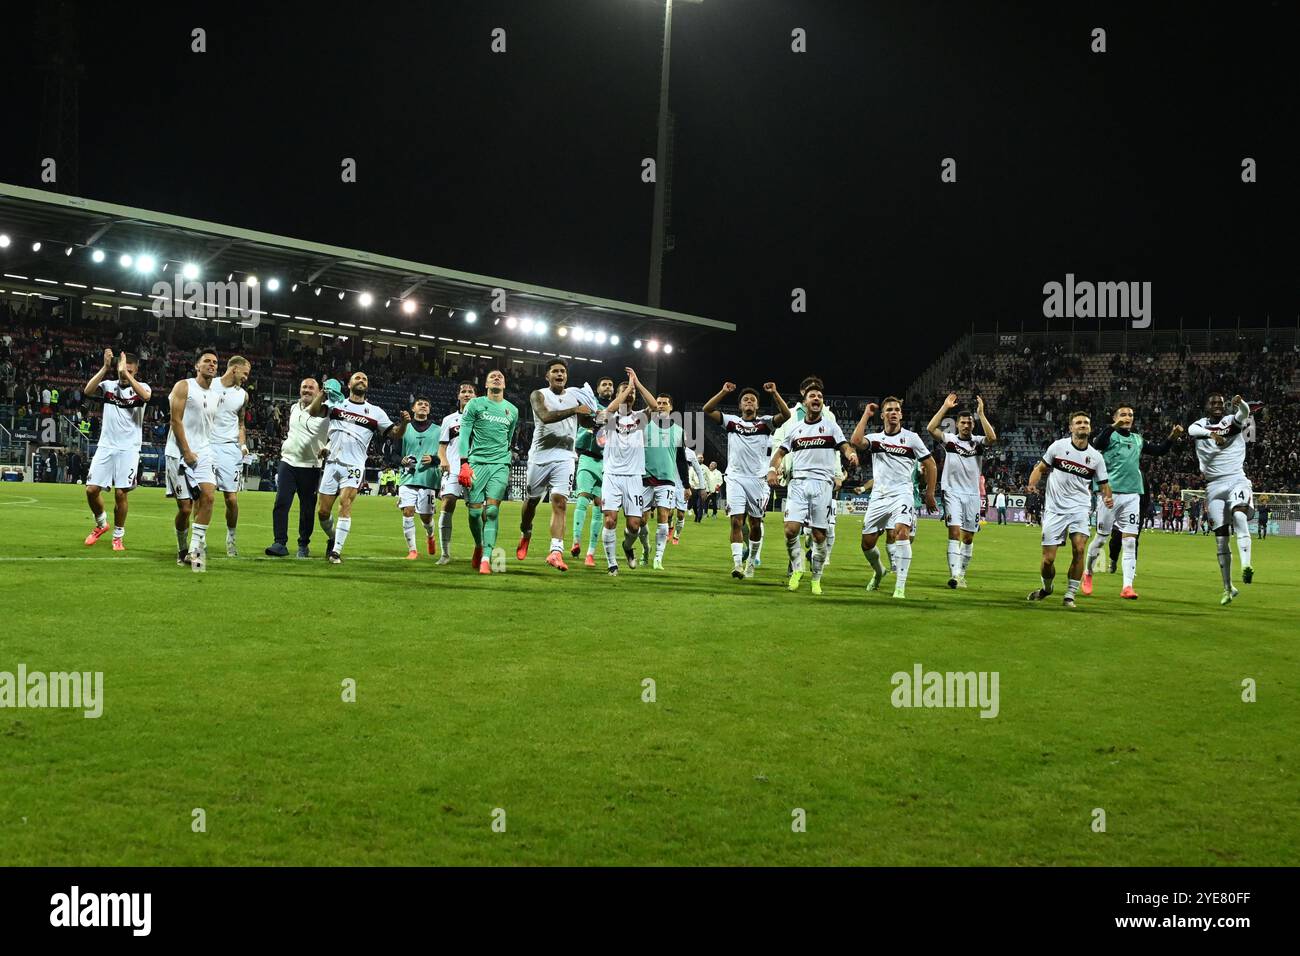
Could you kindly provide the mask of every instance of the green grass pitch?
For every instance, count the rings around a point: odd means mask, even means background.
[[[1137,602],[1120,602],[1116,577],[1099,574],[1097,592],[1074,611],[1024,601],[1037,582],[1037,529],[987,527],[977,538],[968,591],[949,591],[940,525],[923,523],[905,601],[866,591],[859,519],[844,517],[822,597],[785,591],[779,519],[768,516],[765,564],[751,582],[731,580],[725,517],[689,524],[662,571],[625,571],[616,581],[579,565],[563,576],[544,565],[547,510],[540,511],[534,553],[525,564],[513,560],[519,505],[504,507],[501,542],[511,553],[509,573],[485,579],[471,572],[464,510],[458,511],[451,566],[407,562],[394,500],[360,499],[342,568],[326,566],[318,531],[313,561],[261,557],[269,539],[271,495],[243,495],[239,559],[224,557],[222,503],[217,502],[207,575],[176,567],[171,505],[157,488],[133,492],[125,555],[81,544],[91,522],[79,487],[0,484],[0,671],[103,671],[104,713],[98,720],[67,709],[0,709],[0,859],[11,865],[397,864],[1300,865],[1298,780],[1300,540],[1277,538],[1255,543],[1256,581],[1224,609],[1211,539],[1149,532],[1142,537]],[[999,715],[984,720],[975,709],[894,708],[891,674],[925,670],[999,673]],[[356,702],[343,702],[343,680],[356,681]],[[1242,701],[1245,679],[1255,681],[1257,701]],[[204,810],[206,832],[193,832],[194,809]],[[655,702],[643,702],[644,679],[654,680]],[[1095,808],[1105,811],[1105,832],[1094,831]]]

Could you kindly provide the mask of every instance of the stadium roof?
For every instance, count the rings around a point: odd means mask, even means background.
[[[562,325],[621,336],[620,346],[586,344],[591,355],[630,353],[632,340],[655,338],[681,347],[712,331],[735,332],[734,323],[440,267],[383,255],[0,182],[0,233],[10,236],[9,247],[0,251],[0,268],[6,287],[45,278],[47,287],[26,286],[37,291],[70,295],[68,282],[85,282],[89,269],[104,269],[103,284],[80,293],[83,299],[141,304],[139,296],[117,297],[118,292],[148,294],[153,282],[165,277],[164,263],[178,270],[181,263],[195,263],[202,269],[200,280],[257,275],[262,282],[261,306],[270,322],[302,327],[368,319],[400,330],[404,335],[439,333],[463,343],[466,335],[514,344],[541,345],[544,339],[504,327],[507,317],[547,322],[550,348],[564,344],[554,335]],[[118,267],[119,256],[153,255],[159,266],[150,277]],[[506,291],[506,311],[498,315],[491,311],[494,288]],[[375,304],[363,312],[356,296],[369,292]],[[105,252],[105,262],[93,266],[88,257],[94,249]],[[404,315],[398,307],[405,298],[417,304],[413,312]],[[275,276],[282,282],[278,292],[269,291],[264,281]],[[470,310],[480,317],[473,326],[464,320]]]

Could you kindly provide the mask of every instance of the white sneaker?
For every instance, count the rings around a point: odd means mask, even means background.
[[[965,574],[961,574],[957,579],[957,589],[963,589],[968,587],[967,580]]]
[[[752,561],[749,561],[745,563],[743,571],[744,577],[748,579],[754,577],[755,571],[755,567]]]
[[[451,563],[451,557],[444,551],[439,557],[435,563],[438,565],[445,565]]]
[[[227,556],[233,558],[238,557],[238,553],[235,542],[232,540],[228,539],[226,543],[226,550]]]

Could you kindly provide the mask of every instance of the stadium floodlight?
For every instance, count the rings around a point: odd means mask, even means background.
[[[565,326],[560,326],[557,331],[558,335],[563,338],[568,336],[569,332],[568,328]]]
[[[362,307],[369,307],[373,301],[371,294],[367,292],[363,292],[359,297],[359,302]]]
[[[152,273],[156,267],[156,261],[152,255],[144,254],[136,258],[135,262],[135,266],[138,271],[145,274]]]
[[[633,346],[636,349],[641,349],[643,344],[641,339],[634,339]]]
[[[583,341],[584,331],[581,327],[574,327],[570,333],[575,341]]]
[[[616,334],[609,336],[609,343],[614,346],[619,345],[620,341],[620,337]]]
[[[595,332],[595,342],[599,344],[605,344],[607,338],[607,334],[603,330]]]
[[[665,343],[662,348],[665,354],[671,354],[673,351],[673,347],[671,343]]]
[[[272,277],[267,282],[267,286],[268,290],[273,292],[279,290],[281,284],[279,278]]]
[[[38,252],[42,249],[42,244],[39,240],[35,242],[33,242],[31,248],[33,252]]]
[[[198,278],[199,272],[198,264],[192,263],[185,263],[182,268],[182,274],[185,279],[190,280],[194,280]]]
[[[7,248],[11,242],[10,237],[6,234],[0,233],[0,248]]]
[[[591,342],[595,341],[595,334],[592,330],[588,330],[584,332],[583,341],[587,342]]]
[[[122,254],[119,259],[119,263],[122,268],[129,268],[133,265],[134,261],[133,257],[128,254]]]
[[[513,317],[507,317],[506,322],[507,328],[512,330],[516,328],[518,324],[517,320]]]
[[[475,311],[470,311],[466,313],[465,318],[466,322],[471,324],[475,322],[478,317]]]
[[[646,347],[648,351],[653,352],[657,352],[659,348],[659,343],[656,339],[651,339],[646,343]]]
[[[259,281],[256,275],[251,274],[247,276],[245,281],[248,286],[252,287],[256,287]]]
[[[406,314],[413,314],[416,310],[417,306],[413,300],[405,300],[402,305],[402,311]]]
[[[529,333],[533,331],[534,323],[531,318],[525,318],[520,321],[519,326],[520,330],[525,333]]]
[[[65,256],[71,256],[73,250],[73,246],[67,246],[65,249]]]
[[[547,331],[547,323],[543,321],[536,321],[534,325],[534,333],[540,336],[545,335]]]
[[[97,249],[92,252],[91,258],[94,263],[101,263],[105,260],[106,256],[103,250]]]

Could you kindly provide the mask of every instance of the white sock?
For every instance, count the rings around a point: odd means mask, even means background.
[[[870,550],[866,551],[865,555],[874,572],[878,575],[883,574],[884,570],[882,566],[878,547],[873,546]]]
[[[421,515],[420,518],[424,528],[426,537],[431,538],[434,536],[435,532],[432,513],[427,515]]]
[[[95,524],[97,528],[107,526],[107,521],[106,512],[100,512],[95,518]]]
[[[124,534],[124,528],[121,526],[114,526],[113,533],[113,539],[119,539],[123,538]]]
[[[1068,579],[1066,597],[1072,597],[1076,596],[1081,584],[1081,580]]]
[[[951,577],[955,579],[960,577],[962,572],[962,562],[961,541],[954,539],[949,539],[947,549],[947,559]]]
[[[669,527],[667,523],[659,523],[656,527],[656,535],[655,558],[657,561],[661,561],[664,555],[669,535]]]
[[[451,541],[452,529],[452,514],[445,510],[439,513],[439,527],[441,548],[444,556],[448,556]]]
[[[835,536],[835,529],[833,525],[827,528],[824,544],[823,566],[829,563],[831,552],[834,546]]]
[[[190,549],[192,551],[205,549],[206,545],[206,535],[207,525],[195,523],[191,526]]]
[[[819,542],[813,538],[811,561],[812,579],[817,581],[821,579],[825,555],[825,542]]]
[[[886,554],[888,562],[888,570],[892,572],[896,569],[897,543],[887,543],[886,548]]]
[[[228,527],[227,532],[226,539],[228,544],[232,544],[235,543],[236,535],[236,529]]]
[[[973,554],[973,542],[962,544],[962,554],[963,556],[961,568],[962,574],[964,576]]]
[[[602,533],[602,541],[607,561],[609,567],[617,567],[616,551],[617,541],[616,531],[613,529],[605,528]]]
[[[340,517],[336,523],[335,532],[335,546],[334,550],[336,554],[341,554],[350,529],[351,519]]]
[[[912,552],[912,545],[910,540],[895,543],[895,566],[897,578],[896,588],[901,589],[905,587],[908,571],[910,567]]]
[[[1225,591],[1231,587],[1231,566],[1232,562],[1230,546],[1226,535],[1215,535],[1218,562],[1220,566]]]
[[[750,538],[749,543],[750,552],[749,550],[748,562],[755,565],[759,560],[764,539],[761,537],[757,539]]]
[[[416,551],[416,540],[415,517],[411,517],[403,516],[403,531],[409,551]]]
[[[1137,540],[1135,536],[1123,535],[1122,540],[1122,559],[1123,582],[1124,587],[1131,587],[1134,581],[1137,563]]]
[[[1235,529],[1238,554],[1243,568],[1251,567],[1251,556],[1252,540],[1246,514],[1239,512],[1233,512],[1233,524]]]
[[[648,552],[649,548],[648,528],[648,524],[644,522],[637,533],[637,537],[643,549],[643,553]]]
[[[318,513],[318,521],[321,528],[328,536],[333,536],[335,527],[332,516],[320,516]]]
[[[1086,563],[1086,573],[1090,576],[1093,572],[1094,565],[1101,552],[1103,545],[1103,536],[1099,527],[1094,534],[1088,548]]]
[[[804,570],[804,553],[799,536],[786,539],[788,553],[790,559],[792,572],[800,572]]]
[[[563,540],[559,538],[550,538],[550,551],[562,553],[564,549]]]
[[[731,543],[731,550],[734,566],[740,566],[744,549],[743,543],[739,542]]]

